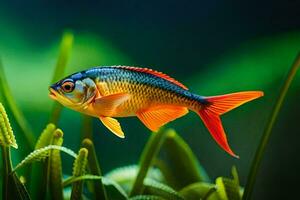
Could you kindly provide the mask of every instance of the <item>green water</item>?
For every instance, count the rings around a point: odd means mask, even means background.
[[[5,106],[19,149],[11,149],[10,154],[13,168],[17,166],[35,147],[38,139],[50,120],[55,122],[55,126],[63,131],[62,145],[78,154],[84,137],[90,138],[95,147],[96,159],[87,161],[82,168],[86,168],[85,174],[91,174],[92,170],[96,176],[84,176],[76,184],[71,180],[75,158],[63,152],[59,155],[57,149],[53,151],[57,158],[61,156],[61,174],[51,173],[48,178],[43,175],[45,171],[51,171],[50,157],[24,165],[17,170],[14,184],[20,185],[19,180],[25,183],[26,190],[32,199],[41,199],[39,195],[49,199],[69,195],[83,193],[86,198],[92,199],[100,196],[117,195],[111,198],[120,199],[139,194],[162,195],[165,199],[196,198],[200,197],[210,199],[224,198],[237,199],[240,191],[237,185],[245,186],[253,159],[283,82],[299,50],[300,42],[300,33],[292,10],[297,8],[293,1],[283,4],[262,2],[259,7],[249,2],[236,3],[232,6],[220,0],[215,2],[182,4],[178,1],[159,3],[141,3],[134,1],[128,4],[122,3],[88,3],[69,5],[73,10],[66,11],[60,3],[54,1],[46,5],[31,0],[25,5],[21,2],[0,3],[0,54],[3,70],[0,74],[2,81],[0,87],[0,102]],[[143,175],[138,182],[135,178],[143,159],[140,155],[145,154],[145,148],[155,137],[135,118],[120,119],[126,138],[120,139],[111,134],[98,120],[85,117],[76,112],[55,106],[54,102],[48,97],[48,88],[49,84],[71,73],[98,65],[123,65],[147,67],[162,71],[184,83],[195,93],[208,96],[247,90],[264,90],[265,97],[246,104],[221,117],[228,137],[229,143],[241,159],[234,159],[221,150],[213,140],[197,115],[193,113],[168,124],[163,132],[166,138],[162,140],[154,161],[145,160],[149,172],[143,186]],[[275,124],[256,178],[256,183],[253,192],[255,199],[282,198],[292,198],[296,184],[299,162],[297,149],[299,137],[297,125],[300,77],[297,73],[289,89]],[[251,17],[245,7],[254,9],[260,20]],[[0,162],[1,185],[4,178],[4,164]],[[168,128],[176,131],[176,140],[168,134]],[[69,184],[56,188],[57,183],[62,182],[59,176]],[[59,115],[53,115],[53,108],[60,110]],[[238,179],[235,172],[231,166],[237,167]],[[62,39],[64,33],[70,33],[65,36],[65,45]],[[111,180],[115,181],[120,187],[112,185]],[[215,185],[224,190],[215,191]],[[77,189],[77,193],[73,193],[72,186]],[[100,175],[107,175],[102,181]],[[158,168],[148,168],[149,164]],[[287,184],[277,184],[278,180]],[[96,179],[91,182],[84,179]]]

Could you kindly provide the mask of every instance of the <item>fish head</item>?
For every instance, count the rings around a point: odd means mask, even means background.
[[[76,110],[82,108],[83,108],[91,102],[96,96],[97,92],[97,88],[95,83],[93,79],[90,78],[85,76],[81,73],[76,73],[57,82],[53,84],[49,87],[49,96],[60,103],[65,106]]]

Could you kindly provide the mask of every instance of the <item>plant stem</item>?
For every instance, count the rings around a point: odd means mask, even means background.
[[[278,97],[271,114],[265,129],[259,145],[256,151],[256,153],[254,159],[252,163],[245,189],[243,197],[243,200],[250,200],[253,190],[256,179],[257,174],[267,145],[274,125],[286,95],[292,81],[293,80],[300,65],[300,54],[299,52],[291,68],[280,92]]]
[[[81,148],[78,153],[78,155],[74,162],[73,167],[73,177],[76,177],[84,175],[86,170],[87,165],[88,151],[86,148]],[[74,182],[72,185],[71,198],[69,199],[74,200],[82,200],[83,186],[84,181],[82,180],[83,181]]]
[[[93,134],[92,136],[93,130],[93,121],[92,117],[85,115],[81,115],[82,117],[82,125],[81,136],[81,140],[83,140],[87,138],[91,140],[93,139]]]
[[[9,196],[9,190],[8,185],[9,177],[12,171],[12,167],[10,153],[10,147],[3,147],[2,145],[2,150],[3,168],[3,172],[4,170],[3,177],[4,175],[3,180],[2,199],[4,200],[7,200]]]
[[[12,95],[6,79],[3,67],[1,60],[0,61],[0,90],[2,94],[4,99],[9,107],[18,125],[22,131],[23,135],[24,133],[25,140],[27,143],[27,147],[30,148],[30,151],[34,149],[34,146],[35,138],[32,130],[28,123],[23,114],[17,105],[15,100]]]
[[[144,179],[146,176],[149,169],[153,162],[155,157],[158,153],[162,145],[163,144],[168,133],[168,131],[160,131],[156,133],[152,133],[152,134],[143,151],[140,159],[139,170],[131,191],[130,194],[131,197],[135,195],[139,195],[143,193],[144,187],[143,183]]]
[[[58,150],[51,150],[50,153],[48,160],[48,181],[51,197],[54,200],[63,200],[62,176],[62,169],[61,152]],[[56,129],[53,134],[53,138],[52,143],[54,145],[62,146],[63,142],[63,133],[60,129]]]
[[[65,32],[63,35],[62,40],[60,46],[60,51],[56,66],[51,83],[51,84],[57,81],[63,76],[70,56],[71,49],[72,49],[74,35],[70,32]],[[62,107],[60,104],[56,103],[53,106],[52,112],[50,116],[51,116],[49,121],[55,124],[57,124],[60,114]]]
[[[86,148],[88,151],[89,152],[88,157],[89,168],[92,175],[102,176],[101,170],[97,157],[93,142],[89,139],[87,138],[85,139],[84,139],[82,143],[82,147]],[[95,197],[96,199],[107,200],[108,200],[107,194],[104,186],[101,179],[98,180],[93,182],[94,187]]]

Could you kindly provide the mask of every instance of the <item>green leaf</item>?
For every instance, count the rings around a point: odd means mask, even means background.
[[[10,146],[12,146],[16,148],[18,147],[7,115],[5,110],[2,104],[0,102],[0,142],[2,150],[3,168],[2,192],[2,196],[3,200],[15,199],[19,200],[20,198],[21,200],[30,199],[29,195],[25,187],[20,181],[16,174],[12,172],[12,164],[11,157]]]
[[[51,149],[50,154],[48,161],[49,182],[51,198],[55,200],[62,200],[63,198],[62,178],[62,165],[60,151],[58,150],[52,150]],[[53,145],[62,146],[63,142],[63,133],[60,129],[56,129],[53,134],[52,146]]]
[[[63,152],[75,158],[77,157],[77,154],[75,153],[71,150],[65,147],[54,145],[50,145],[39,149],[37,149],[32,152],[16,166],[13,170],[14,171],[15,171],[20,168],[30,163],[43,160],[47,157],[49,156],[50,150],[58,150]]]
[[[240,194],[239,187],[236,182],[234,180],[222,177],[220,177],[216,179],[217,192],[221,199],[224,200],[240,200],[241,198]]]
[[[127,166],[121,167],[114,169],[106,174],[105,173],[105,177],[109,178],[109,179],[113,180],[119,184],[126,192],[127,193],[129,193],[136,178],[139,168],[137,165],[129,165],[131,166]]]
[[[88,164],[90,171],[93,175],[96,175],[101,176],[102,174],[100,168],[99,161],[98,163],[96,152],[92,140],[86,138],[86,139],[83,140],[82,145],[83,147],[87,149],[89,153],[88,158]],[[93,183],[95,196],[96,199],[100,199],[107,200],[107,197],[105,189],[102,183],[101,179],[98,181]]]
[[[130,200],[168,200],[166,199],[158,196],[152,195],[139,195],[135,196],[129,199]]]
[[[12,199],[21,200],[25,200],[30,199],[29,195],[25,187],[14,172],[12,172],[12,168],[10,152],[10,147],[2,147],[3,170],[2,197],[3,200],[8,200]]]
[[[7,200],[12,200],[10,199],[17,200],[29,200],[31,199],[28,192],[27,191],[25,187],[21,182],[15,173],[13,173],[9,175],[8,184],[9,185],[8,192]]]
[[[86,175],[78,176],[73,176],[69,177],[63,181],[62,186],[65,187],[73,183],[78,181],[89,180],[100,180],[104,177],[90,174],[84,174]]]
[[[64,78],[63,77],[70,55],[73,44],[74,35],[70,32],[65,32],[63,35],[62,40],[60,46],[60,50],[59,55],[56,66],[51,83],[52,84],[62,78]],[[56,102],[55,103],[53,107],[50,119],[50,122],[57,124],[60,114],[60,113],[62,109],[62,105],[61,105]]]
[[[25,142],[27,142],[27,146],[32,150],[34,146],[35,137],[34,136],[33,132],[30,127],[22,112],[18,107],[11,93],[10,89],[6,80],[5,75],[1,61],[0,59],[0,75],[1,73],[0,80],[0,95],[4,95],[3,96],[6,101],[6,103],[11,111],[13,116],[17,123],[17,124],[20,128],[21,129],[25,139]]]
[[[143,181],[147,174],[149,169],[153,162],[155,157],[158,153],[161,147],[164,142],[165,138],[168,133],[168,132],[160,131],[156,133],[152,133],[152,134],[143,151],[140,160],[140,165],[139,163],[140,168],[135,181],[133,185],[132,189],[130,193],[130,196],[139,195],[137,194],[142,194],[143,190]]]
[[[47,157],[45,157],[42,163],[33,163],[31,169],[32,174],[30,182],[31,183],[30,187],[33,200],[34,199],[45,199],[47,195],[47,191],[48,189],[50,172],[49,171],[49,165],[50,163]],[[55,131],[56,127],[53,123],[49,123],[44,129],[40,135],[36,143],[35,148],[36,149],[40,149],[47,146],[52,144],[53,140],[53,135]]]
[[[35,146],[35,149],[39,149],[49,145],[51,144],[53,136],[53,132],[55,131],[56,127],[54,124],[50,123],[49,123],[44,130],[43,130],[38,139]]]
[[[239,187],[240,185],[239,178],[238,174],[237,169],[235,166],[233,166],[231,171],[233,178],[233,179],[236,183]]]
[[[222,200],[241,200],[241,194],[240,189],[238,176],[237,171],[235,167],[232,167],[232,171],[233,179],[226,178],[222,177],[217,178],[216,180],[217,192],[219,196]]]
[[[196,200],[203,199],[212,200],[216,200],[220,199],[216,193],[215,194],[216,188],[216,187],[214,184],[202,182],[198,182],[189,185],[183,188],[179,193],[187,200]]]
[[[27,190],[25,186],[21,182],[15,173],[13,173],[9,176],[14,180],[10,180],[13,182],[11,186],[13,189],[10,193],[11,195],[9,199],[20,200],[29,200],[31,199]]]
[[[137,175],[139,171],[139,166],[137,165],[128,165],[130,166],[126,166],[114,169],[104,176],[115,181],[127,192],[125,193],[129,193],[135,180]],[[146,177],[149,178],[150,178],[159,182],[163,182],[165,181],[163,176],[159,169],[151,167],[148,172]]]
[[[91,180],[97,181],[102,180],[102,181],[105,186],[107,193],[107,198],[110,199],[126,200],[127,199],[127,195],[120,185],[113,180],[105,177],[88,174],[85,175],[77,177],[70,177],[64,180],[63,185],[63,187],[69,186],[68,185],[78,181]]]
[[[104,177],[103,178],[102,180],[107,192],[108,198],[110,200],[114,199],[123,200],[127,200],[128,198],[127,194],[126,193],[119,184],[112,180],[108,178]]]
[[[196,157],[190,148],[178,134],[173,130],[169,130],[169,133],[163,145],[162,150],[166,154],[164,160],[156,163],[163,173],[167,180],[168,185],[176,189],[180,189],[192,183],[204,181],[209,182],[209,179],[203,167],[199,163]]]
[[[81,130],[80,141],[85,140],[83,139],[87,139],[87,138],[92,140],[93,138],[93,127],[92,123],[93,121],[93,117],[85,115],[86,114],[83,114],[81,115],[82,119],[82,126]]]
[[[144,190],[143,194],[146,195],[156,195],[162,197],[166,199],[179,200],[183,200],[183,197],[176,191],[170,187],[164,184],[148,178],[146,178],[144,182]]]
[[[289,88],[300,66],[300,54],[298,51],[298,54],[292,66],[291,67],[286,79],[282,87],[278,97],[276,101],[269,119],[265,129],[259,145],[256,151],[254,159],[252,162],[245,189],[243,197],[243,200],[250,200],[253,190],[258,171],[267,145],[269,141],[274,125],[277,119],[279,113],[284,101]]]
[[[57,81],[59,81],[59,79],[61,79],[64,74],[66,66],[70,56],[71,50],[73,45],[74,37],[73,33],[69,31],[65,31],[62,37],[62,40],[60,46],[60,50],[59,55],[54,73],[51,82],[53,83]]]
[[[5,147],[11,146],[17,149],[18,147],[17,143],[16,142],[14,134],[11,126],[6,112],[4,107],[0,101],[0,145],[7,146]]]
[[[85,148],[81,148],[79,151],[78,155],[75,160],[73,166],[73,177],[76,177],[84,175],[86,171],[87,164],[88,150]],[[77,181],[72,184],[71,200],[77,200],[82,199],[83,185],[83,181]]]

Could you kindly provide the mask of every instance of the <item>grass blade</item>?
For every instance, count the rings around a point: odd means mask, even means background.
[[[165,184],[148,178],[146,178],[144,182],[144,186],[145,188],[143,194],[144,195],[156,195],[162,197],[166,199],[179,200],[184,200],[184,198],[176,191],[172,188]]]
[[[56,127],[54,124],[50,123],[44,128],[44,129],[40,135],[37,141],[35,146],[35,150],[38,149],[42,148],[51,144],[53,137],[53,132],[55,131]]]
[[[168,200],[164,198],[159,196],[151,195],[138,195],[136,196],[135,196],[129,199],[130,200]]]
[[[240,200],[241,198],[240,192],[240,188],[236,180],[223,177],[218,177],[216,180],[216,186],[217,190],[216,190],[221,200]]]
[[[80,181],[88,180],[92,181],[97,182],[101,180],[105,186],[107,191],[109,191],[107,195],[108,195],[108,198],[106,199],[113,199],[124,200],[128,199],[126,194],[125,192],[120,185],[119,185],[114,181],[110,179],[105,177],[88,174],[80,176],[77,177],[73,176],[68,178],[63,181],[63,187],[65,187],[73,183]],[[102,200],[101,198],[96,198],[94,199],[98,199]]]
[[[93,118],[89,116],[83,114],[81,115],[82,119],[82,123],[81,136],[81,141],[87,138],[91,140],[93,140]]]
[[[25,187],[21,182],[15,173],[12,173],[12,165],[10,147],[12,146],[15,148],[19,147],[18,146],[16,142],[15,137],[6,112],[5,109],[1,103],[0,104],[0,144],[2,149],[3,171],[2,194],[2,198],[3,200],[14,199],[30,199],[29,195]]]
[[[203,167],[199,163],[196,157],[188,145],[174,130],[170,130],[170,133],[166,139],[163,145],[162,149],[166,154],[165,158],[157,165],[162,171],[169,185],[175,189],[181,189],[186,186],[196,182],[204,181],[208,182],[210,181]]]
[[[45,199],[47,192],[48,182],[49,178],[48,167],[49,162],[48,158],[44,158],[44,162],[34,163],[32,163],[31,168],[31,175],[32,173],[31,180],[30,191],[33,199]],[[53,134],[56,128],[55,125],[50,123],[46,127],[42,132],[39,137],[37,141],[35,146],[35,150],[40,149],[52,144],[53,136]]]
[[[73,183],[78,181],[89,180],[100,180],[104,177],[90,174],[84,174],[86,175],[78,176],[72,176],[67,178],[63,181],[62,186],[65,187]]]
[[[74,162],[73,169],[73,177],[76,177],[84,175],[86,171],[88,154],[88,150],[85,148],[81,148],[79,151],[78,155]],[[72,185],[71,200],[78,200],[82,199],[83,185],[84,181],[81,180],[81,181],[74,182]]]
[[[63,181],[63,187],[65,187],[73,183],[80,181],[88,180],[96,182],[101,181],[105,186],[107,191],[107,195],[109,200],[111,199],[126,200],[128,199],[126,192],[124,191],[120,185],[111,179],[105,177],[88,174],[80,176],[77,177],[73,176],[68,178]],[[103,200],[100,198],[96,198],[94,199],[99,199]]]
[[[32,130],[24,116],[22,112],[17,105],[15,100],[13,97],[7,82],[1,60],[0,61],[0,90],[3,97],[10,110],[11,111],[13,116],[21,130],[23,134],[28,147],[33,151],[34,147],[35,138]]]
[[[70,55],[73,43],[73,39],[74,37],[72,33],[70,32],[65,32],[63,35],[62,40],[60,46],[60,51],[58,59],[56,66],[51,83],[51,84],[57,81],[63,77]],[[49,121],[55,124],[57,124],[61,111],[62,107],[61,105],[55,102],[55,103],[53,106],[52,112],[50,116],[50,120]]]
[[[212,193],[216,191],[216,187],[214,184],[202,182],[196,182],[185,187],[179,191],[180,195],[181,195],[185,198],[183,199],[208,199],[209,196],[212,195]],[[218,199],[217,197],[215,198],[211,198],[214,199]],[[213,194],[215,196],[218,194]]]
[[[139,163],[140,168],[130,194],[131,198],[133,196],[142,194],[144,188],[143,185],[144,178],[145,178],[147,174],[149,169],[153,162],[155,157],[158,153],[166,137],[169,133],[169,131],[160,131],[156,133],[152,133],[152,134],[143,151],[140,160],[140,165]]]
[[[100,168],[99,162],[98,162],[96,153],[93,142],[89,139],[84,139],[82,143],[82,146],[87,149],[89,153],[88,156],[88,164],[91,174],[96,175],[101,177],[102,175]],[[105,188],[103,184],[102,183],[101,178],[99,181],[95,182],[94,183],[94,190],[96,199],[99,199],[108,200]]]
[[[63,196],[62,177],[62,164],[60,151],[56,150],[51,150],[48,162],[49,182],[51,198],[55,200],[63,200]],[[63,133],[60,129],[56,129],[53,134],[52,146],[53,145],[55,145],[62,146],[63,142]]]
[[[277,99],[269,119],[258,147],[253,161],[251,167],[246,185],[243,197],[243,200],[250,200],[253,190],[256,179],[257,174],[267,145],[272,132],[273,127],[276,121],[278,115],[291,83],[294,78],[295,75],[300,66],[300,54],[299,52],[290,70]]]
[[[110,179],[114,181],[120,185],[124,190],[127,194],[129,194],[132,188],[134,182],[139,171],[139,166],[137,165],[127,165],[129,166],[125,166],[117,168],[114,169],[105,174],[105,177]],[[154,180],[158,182],[164,182],[164,178],[161,171],[159,169],[152,167],[150,167],[147,174],[147,178]],[[155,164],[154,162],[153,165]]]
[[[26,165],[27,164],[45,159],[46,158],[49,156],[50,150],[58,150],[63,152],[71,156],[72,157],[76,158],[77,156],[77,154],[72,151],[72,150],[62,146],[52,145],[48,145],[48,146],[38,149],[32,152],[17,165],[13,170],[14,171],[15,171],[20,168]]]
[[[12,171],[12,167],[10,153],[10,147],[6,147],[2,146],[2,150],[3,168],[3,177],[2,194],[2,199],[5,200],[9,199],[9,184],[10,174]]]
[[[5,146],[11,146],[17,149],[18,147],[17,142],[16,142],[14,134],[11,126],[6,112],[4,107],[0,101],[0,145]]]
[[[30,197],[25,187],[14,172],[12,172],[12,167],[10,151],[10,147],[6,147],[2,146],[2,150],[3,168],[3,172],[2,199],[5,200],[15,199],[22,200],[30,200]]]

